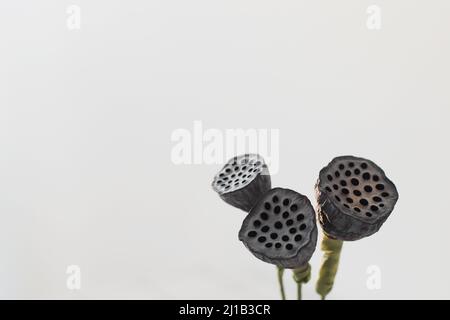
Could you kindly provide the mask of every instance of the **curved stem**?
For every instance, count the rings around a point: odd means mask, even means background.
[[[311,267],[309,263],[307,263],[307,264],[298,268],[293,269],[293,277],[295,281],[297,284],[297,298],[298,300],[302,300],[302,283],[306,283],[310,280],[311,276]]]
[[[325,300],[326,297],[332,289],[333,287],[338,268],[340,256],[343,244],[342,240],[333,239],[324,234],[321,245],[321,249],[323,252],[323,254],[320,271],[319,272],[319,277],[316,284],[316,292],[320,295],[322,300]]]
[[[283,267],[277,266],[278,272],[277,272],[279,287],[280,287],[280,291],[282,300],[286,300],[285,292],[284,287],[283,279],[284,269]]]

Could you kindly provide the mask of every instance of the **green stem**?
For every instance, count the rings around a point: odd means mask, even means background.
[[[333,239],[324,234],[321,245],[321,250],[323,251],[323,255],[318,280],[316,284],[316,292],[320,295],[322,300],[325,300],[326,297],[332,289],[333,287],[338,268],[340,256],[343,244],[342,240]]]
[[[302,287],[301,283],[298,283],[297,286],[297,300],[302,300]]]
[[[311,276],[311,267],[309,263],[307,263],[307,264],[301,267],[293,269],[293,277],[295,281],[297,284],[297,298],[298,300],[302,300],[302,283],[306,283],[310,280]]]
[[[282,300],[286,300],[285,292],[284,287],[283,280],[284,268],[280,266],[277,266],[278,271],[277,273],[278,277],[278,281],[280,289],[281,295]]]

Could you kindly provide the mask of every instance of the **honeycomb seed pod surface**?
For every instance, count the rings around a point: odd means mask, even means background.
[[[274,188],[266,193],[262,199],[254,206],[245,219],[239,232],[239,238],[250,251],[258,258],[266,262],[287,268],[297,268],[306,264],[310,259],[315,249],[317,241],[317,228],[314,208],[308,198],[292,190],[279,188]]]
[[[396,187],[386,176],[383,170],[373,162],[369,160],[352,156],[342,156],[334,159],[320,171],[319,178],[316,185],[317,208],[319,220],[324,232],[329,236],[336,239],[349,241],[356,240],[369,236],[377,232],[392,212],[398,199],[398,193]]]
[[[223,168],[217,173],[213,180],[212,185],[213,188],[225,202],[233,206],[248,212],[267,191],[271,189],[271,180],[267,166],[262,157],[256,154],[246,154],[232,158],[227,162]]]

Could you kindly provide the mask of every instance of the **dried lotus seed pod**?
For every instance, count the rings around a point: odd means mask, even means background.
[[[318,211],[319,221],[325,234],[334,239],[349,241],[356,240],[369,236],[377,232],[393,210],[398,198],[398,193],[396,187],[386,176],[383,170],[370,160],[349,156],[342,156],[334,159],[324,168],[320,172],[316,187],[316,193],[318,204]]]
[[[212,185],[213,188],[225,202],[233,206],[248,212],[263,195],[266,192],[271,189],[271,180],[267,166],[261,156],[254,154],[245,154],[231,159],[217,174],[214,178]]]
[[[265,194],[252,209],[244,220],[243,224],[239,232],[239,238],[250,251],[258,258],[266,262],[287,268],[297,268],[306,264],[310,259],[315,249],[317,240],[317,229],[316,225],[315,212],[308,198],[292,190],[279,188],[274,188]]]

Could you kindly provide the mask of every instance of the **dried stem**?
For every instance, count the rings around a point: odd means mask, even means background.
[[[295,281],[297,284],[297,298],[298,300],[302,300],[302,283],[306,283],[310,280],[311,276],[311,267],[309,263],[307,263],[307,264],[301,267],[293,269],[293,277]]]
[[[332,289],[334,283],[338,268],[340,256],[343,244],[342,240],[333,239],[324,234],[321,245],[321,250],[323,251],[323,255],[318,280],[316,284],[316,291],[321,297],[324,301],[326,297]]]
[[[277,266],[277,271],[278,281],[280,289],[281,296],[282,300],[286,300],[284,285],[283,280],[284,268],[279,266]]]

